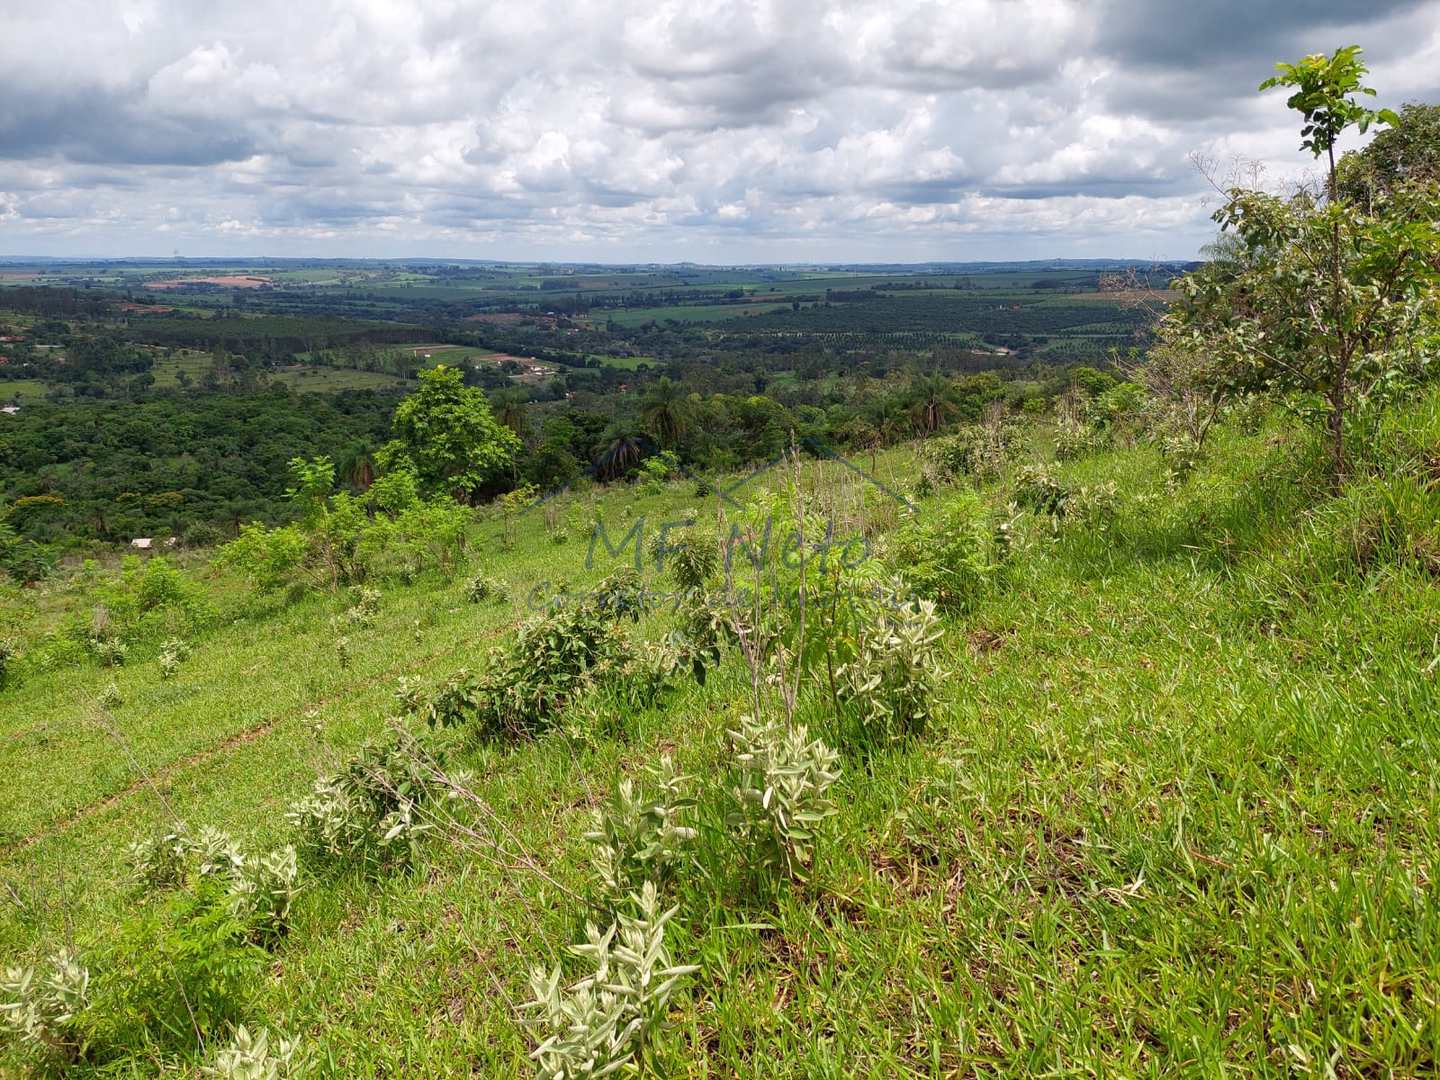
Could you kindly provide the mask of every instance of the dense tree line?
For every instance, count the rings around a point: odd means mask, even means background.
[[[284,498],[287,461],[298,455],[326,454],[336,460],[343,480],[363,480],[363,464],[370,451],[386,439],[397,397],[365,391],[329,395],[288,393],[283,387],[256,394],[215,394],[159,397],[139,402],[67,402],[29,405],[0,424],[0,512],[16,534],[45,543],[63,544],[89,539],[124,543],[137,536],[179,536],[205,541],[232,534],[239,523],[253,519],[276,520],[288,512]]]

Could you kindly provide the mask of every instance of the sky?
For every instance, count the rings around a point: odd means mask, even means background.
[[[887,262],[1078,257],[1191,258],[1213,234],[1214,189],[1191,160],[1259,162],[1265,185],[1284,185],[1313,171],[1281,92],[1256,93],[1277,60],[1361,44],[1382,105],[1440,100],[1440,1],[1069,0],[604,0],[280,0],[0,0],[0,255],[414,257],[621,262]]]

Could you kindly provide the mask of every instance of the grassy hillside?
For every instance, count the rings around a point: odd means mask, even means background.
[[[743,712],[788,713],[775,685],[733,645],[702,683],[682,674],[652,704],[624,708],[603,691],[581,695],[536,739],[485,741],[463,726],[431,734],[469,794],[441,805],[413,868],[379,873],[306,860],[289,927],[252,983],[244,1016],[304,1038],[326,1075],[528,1075],[527,971],[563,961],[589,920],[605,920],[585,832],[613,786],[668,753],[693,780],[695,839],[667,887],[673,959],[700,969],[681,984],[647,1054],[655,1075],[825,1076],[1099,1074],[1430,1074],[1440,1059],[1440,912],[1437,907],[1440,601],[1440,395],[1430,394],[1376,433],[1367,470],[1336,496],[1312,437],[1280,417],[1226,422],[1194,475],[1172,485],[1153,446],[1110,446],[1046,468],[1069,508],[1061,515],[1019,509],[1037,486],[1031,463],[1051,457],[1046,430],[1031,430],[996,478],[915,484],[926,466],[915,446],[879,455],[873,475],[913,498],[919,524],[968,514],[983,564],[966,599],[945,615],[936,695],[923,731],[879,749],[848,739],[819,666],[803,676],[792,716],[840,751],[835,815],[823,822],[807,881],[753,874],[725,819],[730,730]],[[507,645],[543,598],[591,587],[629,558],[590,548],[577,524],[600,518],[610,538],[696,512],[701,536],[728,529],[736,511],[683,481],[566,498],[506,523],[493,515],[475,524],[472,566],[508,587],[503,601],[469,603],[462,575],[386,587],[371,626],[337,632],[351,593],[250,600],[226,570],[201,571],[215,614],[174,677],[163,679],[153,644],[134,647],[122,667],[25,668],[0,697],[4,909],[0,933],[7,955],[33,962],[66,940],[94,951],[153,900],[127,882],[129,842],[174,819],[227,829],[250,851],[292,839],[284,810],[397,715],[396,679],[409,675],[428,691]],[[839,536],[864,535],[868,563],[903,572],[905,508],[850,469],[814,463],[753,478],[735,498],[759,501],[767,489],[825,512]],[[93,617],[94,590],[56,587],[5,601],[48,624]],[[187,1062],[142,1045],[128,1058],[73,1070],[140,1075]],[[678,623],[661,605],[623,632],[654,643]],[[674,588],[647,560],[646,583]],[[35,1067],[16,1050],[0,1069]]]

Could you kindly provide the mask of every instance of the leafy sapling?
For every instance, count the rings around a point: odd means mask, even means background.
[[[30,966],[7,969],[0,981],[0,1019],[7,1034],[28,1049],[72,1061],[82,1052],[87,1039],[86,1013],[91,1004],[90,973],[72,950],[63,949],[53,955],[43,970]]]
[[[804,725],[788,727],[773,719],[763,721],[742,715],[739,727],[729,733],[734,753],[733,812],[726,818],[745,856],[756,869],[803,881],[812,862],[820,825],[837,811],[828,791],[840,775],[837,753],[819,739],[810,739]]]
[[[637,915],[622,914],[602,933],[594,923],[586,925],[586,943],[571,947],[571,953],[594,964],[594,972],[567,988],[562,987],[562,968],[533,970],[530,979],[533,999],[521,1008],[530,1015],[530,1028],[538,1044],[531,1055],[540,1076],[552,1080],[605,1077],[623,1070],[634,1073],[642,1068],[647,1050],[661,1026],[679,982],[699,968],[674,964],[665,940],[666,927],[679,908],[661,909],[656,886],[650,881],[631,899]]]
[[[692,778],[678,774],[670,755],[663,755],[658,763],[648,768],[647,782],[638,786],[629,778],[620,781],[608,804],[595,811],[592,829],[584,838],[594,846],[594,865],[606,898],[614,903],[648,883],[663,886],[682,857],[686,846],[695,838],[697,831],[681,823],[695,802],[686,792]]]

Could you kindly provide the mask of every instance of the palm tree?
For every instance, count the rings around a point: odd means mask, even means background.
[[[338,473],[342,480],[351,487],[361,491],[367,490],[374,481],[376,469],[368,445],[359,442],[350,444],[341,455]]]
[[[645,457],[645,436],[624,425],[613,425],[605,434],[601,451],[595,463],[598,475],[604,480],[613,480],[623,476]]]
[[[491,404],[493,415],[499,423],[509,428],[523,441],[528,441],[529,427],[529,419],[526,407],[526,399],[523,394],[513,390],[506,390],[491,396]]]
[[[662,376],[646,393],[641,406],[641,417],[645,424],[653,430],[662,446],[666,448],[672,448],[686,432],[689,416],[689,403],[680,384],[675,383],[668,376]]]
[[[918,376],[912,388],[913,403],[911,411],[914,424],[922,434],[930,435],[941,429],[958,409],[954,400],[954,387],[951,381],[936,373]]]

